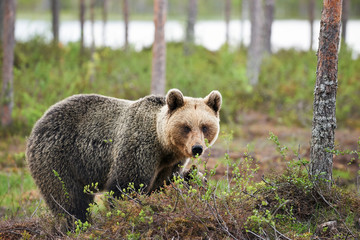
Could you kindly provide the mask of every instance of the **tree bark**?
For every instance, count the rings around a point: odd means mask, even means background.
[[[4,11],[4,1],[0,1],[0,43],[2,43],[3,35],[3,27]]]
[[[274,17],[274,12],[275,0],[266,0],[265,3],[265,12],[264,31],[264,35],[265,33],[264,40],[264,47],[266,52],[270,54],[271,54],[272,51],[271,46],[271,41],[272,25]]]
[[[315,10],[315,0],[309,0],[308,10],[309,12],[309,16],[310,32],[310,43],[309,50],[311,51],[313,48],[314,29]]]
[[[102,0],[103,6],[102,10],[103,25],[102,29],[103,31],[102,35],[103,39],[103,44],[105,47],[106,43],[106,27],[108,15],[108,0]]]
[[[344,42],[346,42],[347,24],[349,18],[350,6],[350,0],[343,0],[342,19],[342,28],[341,37]]]
[[[230,21],[231,15],[231,0],[226,0],[225,3],[225,17],[226,33],[226,43],[228,46],[230,37],[229,32],[230,31],[229,28]]]
[[[60,5],[59,0],[51,0],[52,18],[52,24],[53,40],[56,45],[59,41],[59,11]]]
[[[244,44],[244,29],[245,16],[247,12],[248,6],[247,7],[247,3],[248,5],[247,0],[242,0],[241,7],[241,14],[240,31],[240,45],[243,46]]]
[[[91,46],[91,64],[90,83],[93,83],[95,80],[94,64],[95,46],[95,1],[97,0],[91,0],[90,5],[90,12],[91,30],[91,39],[92,37]]]
[[[80,29],[80,54],[81,54],[80,58],[81,60],[84,52],[84,32],[85,14],[85,0],[80,0],[79,3],[79,11]]]
[[[318,58],[316,83],[315,85],[314,96],[313,117],[310,156],[310,173],[313,178],[318,184],[320,181],[330,188],[332,179],[332,173],[333,155],[330,151],[334,149],[334,143],[336,124],[336,102],[337,82],[338,60],[338,53],[340,38],[341,15],[342,9],[342,0],[324,0],[320,26],[319,45],[317,56]]]
[[[128,36],[129,20],[129,11],[128,0],[123,0],[123,10],[124,26],[125,30],[124,41],[124,50],[127,51],[128,49],[129,42],[128,40]]]
[[[165,31],[165,27],[167,8],[167,0],[154,0],[154,14],[155,34],[154,41],[152,49],[153,58],[152,65],[152,73],[151,94],[165,95],[166,79],[166,52]]]
[[[250,10],[251,32],[251,36],[250,45],[248,50],[247,73],[250,84],[254,86],[257,85],[262,61],[264,48],[263,31],[263,22],[264,16],[262,4],[262,0],[250,0]]]
[[[184,51],[185,55],[189,55],[191,53],[193,45],[194,45],[195,37],[195,26],[197,15],[197,0],[189,0],[188,5],[188,11],[186,33],[185,43],[184,47]]]
[[[12,122],[12,112],[14,104],[13,81],[13,72],[14,52],[15,40],[14,36],[15,30],[16,0],[5,0],[4,3],[4,17],[3,24],[4,22],[3,31],[3,52],[2,75],[2,88],[0,101],[1,105],[0,113],[1,117],[1,125],[4,127],[8,127]]]

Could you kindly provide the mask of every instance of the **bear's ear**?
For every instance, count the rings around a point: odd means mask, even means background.
[[[176,89],[172,89],[170,90],[169,90],[166,96],[166,102],[168,106],[169,110],[170,113],[177,109],[178,108],[182,107],[184,104],[184,99],[183,95],[180,90]]]
[[[221,107],[222,101],[222,97],[219,91],[214,90],[206,97],[205,98],[205,103],[212,109],[213,109],[216,114],[218,113]]]

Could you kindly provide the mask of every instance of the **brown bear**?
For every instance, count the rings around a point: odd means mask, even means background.
[[[221,94],[217,91],[213,91],[203,99],[186,97],[177,89],[168,90],[166,97],[155,96],[151,95],[135,101],[124,100],[93,94],[87,94],[75,95],[53,105],[36,123],[28,139],[27,145],[26,156],[31,173],[47,204],[54,215],[65,215],[69,222],[74,217],[84,222],[87,218],[87,209],[94,199],[93,195],[84,192],[84,186],[95,183],[100,191],[113,191],[115,197],[121,197],[120,189],[127,188],[129,183],[133,183],[137,190],[143,185],[146,193],[150,193],[160,187],[176,173],[183,173],[187,160],[191,157],[202,154],[206,148],[206,138],[210,145],[214,143],[219,133],[219,112],[222,101]]]

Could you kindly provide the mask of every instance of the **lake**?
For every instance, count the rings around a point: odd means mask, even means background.
[[[307,20],[277,20],[273,22],[272,33],[272,45],[274,50],[293,48],[300,50],[307,50],[310,45],[310,26]],[[197,44],[202,45],[210,50],[218,50],[225,42],[225,22],[217,20],[212,21],[198,21],[195,27],[195,40]],[[121,21],[108,21],[105,30],[105,42],[103,38],[103,23],[100,21],[95,21],[95,44],[98,46],[109,46],[115,48],[123,47],[124,41],[124,23]],[[43,36],[47,40],[51,40],[51,25],[50,21],[17,19],[15,34],[17,40],[27,40],[37,35]],[[154,38],[154,23],[151,21],[130,21],[129,26],[129,42],[137,50],[151,46]],[[245,45],[248,45],[250,40],[250,21],[244,21],[242,32],[240,20],[232,20],[230,23],[230,45],[234,46],[238,46],[242,40]],[[60,41],[65,44],[69,42],[79,41],[80,37],[80,25],[78,21],[62,21],[60,27]],[[347,42],[354,51],[356,57],[360,52],[360,20],[353,20],[348,22],[347,33]],[[183,41],[185,32],[185,23],[177,21],[167,21],[165,28],[166,36],[166,41]],[[90,21],[85,22],[85,44],[90,46],[91,40],[91,32]],[[318,46],[318,38],[320,26],[320,22],[315,20],[314,27],[314,51]]]

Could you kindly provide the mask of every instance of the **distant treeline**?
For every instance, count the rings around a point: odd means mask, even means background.
[[[303,19],[308,17],[309,0],[277,0],[275,3],[275,19],[292,18],[299,18]],[[225,5],[225,0],[198,0],[198,16],[200,19],[207,18],[223,18]],[[17,0],[17,9],[20,13],[23,12],[39,13],[49,11],[50,7],[50,0]],[[134,17],[152,15],[153,11],[153,0],[129,0],[130,14],[130,20],[132,15]],[[181,18],[185,18],[188,1],[186,0],[168,0],[168,17]],[[79,0],[61,0],[61,10],[68,13],[73,13],[76,18],[78,15]],[[231,17],[233,19],[240,18],[241,16],[243,6],[247,7],[250,0],[236,0],[232,0]],[[350,18],[352,19],[360,17],[360,0],[350,0]],[[108,1],[110,14],[117,14],[121,15],[122,1],[120,0],[105,0]],[[319,19],[321,15],[322,1],[316,1],[316,18]],[[104,0],[97,0],[97,5],[100,9]],[[245,15],[246,19],[248,16],[248,11],[244,11]],[[85,0],[86,4],[90,4],[90,0]],[[243,1],[247,1],[244,5]]]

